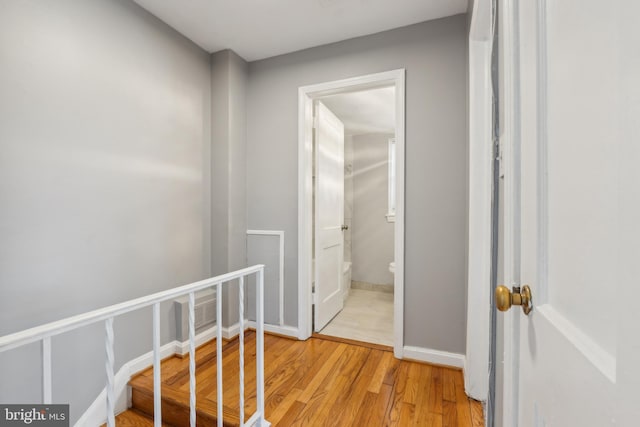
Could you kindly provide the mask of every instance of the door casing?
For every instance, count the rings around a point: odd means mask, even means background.
[[[466,355],[464,365],[465,391],[472,398],[482,401],[487,400],[489,391],[490,313],[486,308],[491,305],[492,249],[492,211],[494,155],[493,146],[493,98],[492,75],[493,27],[493,0],[476,0],[473,5],[469,37],[469,72],[468,76],[469,92],[469,155],[468,172],[469,210],[468,215],[467,316]]]
[[[298,120],[298,236],[298,339],[308,339],[312,333],[312,241],[313,233],[312,226],[313,212],[312,208],[313,186],[312,182],[313,158],[313,101],[324,96],[387,86],[395,86],[396,142],[396,216],[394,228],[394,257],[396,265],[394,280],[394,357],[403,358],[404,304],[404,207],[405,188],[404,171],[405,147],[405,69],[399,69],[390,71],[299,87]]]

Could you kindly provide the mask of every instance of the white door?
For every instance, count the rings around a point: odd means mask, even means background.
[[[316,111],[315,141],[316,146],[315,204],[315,278],[314,301],[315,307],[314,330],[318,333],[344,307],[341,287],[343,263],[343,234],[342,230],[344,215],[344,127],[341,121],[322,103],[318,101]]]
[[[531,285],[534,309],[527,317],[517,305],[504,314],[505,332],[505,380],[503,426],[591,427],[639,425],[640,391],[640,327],[636,297],[640,283],[639,271],[640,183],[638,75],[639,53],[637,1],[605,2],[593,0],[500,0],[501,98],[502,145],[505,162],[505,280],[507,285]]]

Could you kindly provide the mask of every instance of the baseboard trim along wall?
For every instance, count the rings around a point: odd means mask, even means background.
[[[264,325],[265,332],[284,336],[298,339],[299,330],[298,328],[284,325],[283,326],[268,324]],[[257,327],[255,321],[247,321],[246,327],[254,329]]]
[[[463,369],[465,364],[465,357],[463,354],[453,353],[436,350],[420,347],[408,346],[404,346],[403,351],[403,358],[445,366]]]
[[[135,374],[153,365],[153,350],[124,364],[116,374],[114,378],[114,393],[116,397],[115,414],[126,411],[131,405],[128,383]],[[102,425],[106,423],[106,387],[73,426],[78,427]],[[175,340],[161,346],[160,352],[162,359],[175,355],[185,356],[189,351],[189,341],[180,342]],[[283,326],[264,324],[266,332],[297,338],[299,333],[298,328],[287,326]],[[195,343],[197,347],[215,338],[217,334],[217,328],[215,326],[196,335]],[[233,339],[240,333],[240,322],[222,329],[223,339]],[[252,328],[256,326],[254,321],[245,320],[245,329]]]

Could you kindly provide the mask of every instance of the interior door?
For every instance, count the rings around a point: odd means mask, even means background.
[[[639,412],[638,372],[640,323],[626,311],[638,311],[626,300],[638,287],[638,221],[639,201],[638,98],[631,85],[632,80],[637,88],[638,56],[637,25],[623,25],[628,16],[638,16],[634,2],[601,2],[593,0],[499,0],[502,61],[502,145],[505,151],[505,280],[508,287],[530,285],[534,309],[527,317],[517,305],[505,313],[505,374],[503,426],[599,427],[613,425],[639,425],[629,414]]]
[[[314,330],[318,333],[343,307],[342,287],[343,253],[344,242],[342,230],[344,215],[344,125],[322,102],[318,102],[316,108],[315,134],[316,148],[315,177],[315,243]]]

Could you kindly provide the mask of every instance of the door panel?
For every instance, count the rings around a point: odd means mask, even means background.
[[[615,293],[611,291],[611,273],[616,270],[616,234],[611,232],[617,227],[617,195],[614,189],[617,183],[615,136],[617,132],[617,119],[613,111],[616,93],[616,74],[611,72],[611,65],[616,63],[616,50],[615,29],[605,30],[614,9],[601,7],[601,2],[590,1],[549,1],[540,15],[542,39],[546,39],[547,89],[547,102],[541,106],[541,112],[547,111],[547,147],[548,195],[548,253],[548,302],[571,322],[584,331],[605,351],[615,357],[615,316],[603,307],[613,307]],[[605,26],[594,32],[594,26]]]
[[[504,273],[517,285],[530,284],[533,295],[534,311],[525,317],[518,306],[503,318],[512,332],[507,350],[514,366],[505,393],[513,394],[511,418],[505,417],[505,425],[534,426],[612,426],[615,412],[618,313],[616,307],[618,256],[622,243],[618,229],[620,211],[617,188],[619,181],[617,78],[616,24],[613,9],[593,0],[581,1],[505,0],[501,3],[502,37],[511,39],[501,45],[511,50],[505,52],[505,81],[506,101],[505,124],[509,128],[502,143],[510,146],[506,179],[510,226],[505,227],[505,247],[514,251]]]
[[[315,252],[316,262],[315,285],[315,307],[314,330],[318,333],[343,307],[342,287],[343,245],[343,237],[342,228],[344,217],[344,126],[336,116],[322,103],[318,102],[316,115],[316,176],[315,199]]]

